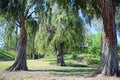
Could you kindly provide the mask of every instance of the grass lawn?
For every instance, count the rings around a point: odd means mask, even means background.
[[[42,58],[44,59],[32,60],[27,60],[27,65],[29,70],[34,71],[48,71],[53,74],[54,73],[55,74],[60,72],[61,74],[61,72],[68,73],[74,75],[81,75],[94,73],[96,69],[95,68],[91,68],[84,64],[77,63],[76,61],[72,60],[65,60],[65,61],[68,66],[63,67],[59,66],[55,65],[57,64],[53,64],[55,61],[55,59],[51,59],[51,60],[46,59]],[[0,61],[0,70],[2,70],[2,71],[6,69],[8,67],[13,64],[13,61]]]
[[[90,74],[93,74],[94,73],[96,69],[95,68],[91,68],[86,65],[81,63],[81,64],[73,60],[69,59],[65,60],[65,63],[69,66],[61,67],[56,65],[55,62],[57,60],[53,59],[48,59],[42,58],[44,59],[32,60],[27,60],[27,64],[29,71],[25,71],[11,72],[4,72],[4,70],[8,67],[13,64],[13,61],[0,61],[0,80],[74,80],[78,79],[81,80],[82,77],[83,78],[82,76]],[[88,79],[82,79],[83,80],[91,80],[89,79],[93,80],[90,78],[86,78]]]
[[[53,59],[49,59],[51,60],[47,59],[43,58],[44,59],[32,60],[27,60],[27,65],[29,70],[27,71],[22,71],[12,72],[4,71],[6,68],[13,64],[13,61],[0,61],[0,80],[119,80],[119,78],[111,77],[106,77],[102,76],[94,77],[86,76],[90,74],[93,74],[96,70],[96,68],[92,68],[91,66],[88,66],[80,62],[78,62],[74,60],[70,59],[66,59],[65,62],[68,65],[64,67],[57,66],[57,65],[53,63],[57,60]]]

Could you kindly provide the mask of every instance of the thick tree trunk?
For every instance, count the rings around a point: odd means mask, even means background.
[[[98,68],[98,72],[96,73],[102,74],[108,76],[118,76],[119,74],[118,60],[117,49],[117,41],[116,34],[115,19],[115,1],[111,0],[99,0],[98,5],[100,11],[103,19],[103,26],[104,24],[102,39],[102,49],[101,53],[102,51],[101,55],[100,64]]]
[[[20,32],[20,37],[18,41],[16,52],[17,53],[16,56],[15,61],[12,66],[11,66],[7,69],[5,70],[10,71],[14,71],[23,70],[27,70],[28,68],[27,69],[26,58],[26,50],[27,38],[27,34],[25,28],[25,27],[24,23],[25,25],[24,20],[25,22],[24,18],[21,18],[20,21],[20,29],[21,27]]]
[[[61,50],[57,50],[57,65],[61,66],[65,66],[64,58],[64,54]]]
[[[61,41],[60,46],[59,48],[56,48],[57,58],[57,65],[61,66],[65,66],[64,58],[64,54],[63,49],[64,43],[62,42]]]

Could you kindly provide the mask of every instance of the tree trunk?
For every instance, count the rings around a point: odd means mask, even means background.
[[[64,58],[64,54],[63,49],[64,43],[62,42],[61,41],[60,46],[58,49],[56,47],[57,59],[57,65],[61,66],[65,66]]]
[[[25,29],[25,24],[24,26],[25,22],[25,20],[26,19],[22,18],[20,20],[20,37],[18,41],[16,52],[17,53],[15,58],[15,62],[13,63],[14,64],[5,70],[10,71],[14,71],[23,70],[27,70],[28,68],[27,69],[26,58],[26,52],[27,38],[27,33]]]
[[[35,59],[35,55],[36,54],[32,53],[32,59]]]
[[[115,18],[115,1],[111,0],[99,0],[98,5],[99,10],[101,13],[103,20],[103,25],[104,25],[102,37],[102,49],[101,53],[102,52],[101,54],[100,65],[99,65],[97,73],[100,74],[102,74],[108,76],[118,76],[119,74],[118,60],[117,49],[117,42],[116,33]]]
[[[61,50],[57,50],[57,65],[61,66],[65,66],[64,58],[64,54]]]
[[[36,54],[35,54],[34,39],[32,40],[32,59],[37,59],[35,57]],[[35,37],[34,37],[35,38]]]

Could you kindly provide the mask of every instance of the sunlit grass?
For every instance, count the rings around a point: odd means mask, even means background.
[[[50,65],[48,61],[38,60],[27,60],[27,62],[28,68],[33,70],[44,69],[52,68],[53,66],[54,65]]]
[[[60,67],[62,66],[58,66],[55,64],[56,60],[54,59],[50,59],[49,61],[46,57],[46,59],[28,60],[27,61],[27,65],[29,70],[27,73],[26,71],[22,73],[22,72],[17,72],[17,76],[11,76],[11,77],[9,75],[11,75],[11,73],[8,73],[8,75],[9,76],[4,75],[0,76],[0,80],[9,80],[9,78],[7,77],[10,77],[10,79],[11,80],[23,80],[21,79],[30,80],[49,80],[48,78],[51,76],[53,76],[49,79],[52,80],[61,80],[61,77],[59,76],[64,76],[63,79],[65,76],[65,80],[75,80],[76,77],[74,76],[83,76],[87,74],[93,74],[96,70],[95,68],[91,68],[82,63],[78,64],[75,60],[70,60],[72,59],[65,60],[65,62],[67,65],[68,66]],[[0,70],[2,70],[2,71],[6,69],[8,67],[13,64],[13,61],[1,61],[0,64]],[[34,75],[29,76],[29,75],[26,74],[25,76],[23,75],[21,77],[21,73],[24,74],[25,73],[34,74],[32,73],[36,74],[35,73],[37,74],[41,72],[42,71],[47,72],[47,74],[44,73],[43,76],[36,76],[36,79],[35,79]],[[13,74],[16,74],[16,72],[13,72]],[[55,76],[57,77],[52,77],[54,76]],[[83,78],[82,80],[84,80]],[[52,63],[54,64],[51,64]]]
[[[50,59],[52,60],[49,61],[45,59],[39,59],[35,60],[27,60],[27,65],[29,70],[36,71],[41,71],[41,70],[45,71],[43,70],[48,71],[51,73],[54,73],[55,74],[59,72],[61,73],[61,72],[65,73],[69,73],[74,75],[79,74],[84,75],[82,74],[94,73],[96,69],[94,68],[89,68],[87,65],[83,64],[79,64],[73,60],[67,60],[65,61],[67,65],[68,66],[63,67],[59,66],[58,67],[55,63],[55,60]],[[13,61],[4,61],[0,62],[0,70],[4,70],[9,67],[9,66],[13,64]],[[51,64],[52,63],[53,63],[55,64]]]
[[[50,65],[48,61],[36,60],[27,60],[27,65],[29,69],[44,69],[49,68],[54,66]],[[0,61],[0,70],[4,70],[13,64],[14,61]]]
[[[0,61],[0,70],[4,70],[9,67],[9,66],[13,64],[13,61]]]

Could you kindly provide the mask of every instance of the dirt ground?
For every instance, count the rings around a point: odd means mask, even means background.
[[[74,75],[67,73],[63,72],[65,73],[59,73],[61,72],[55,73],[54,73],[46,71],[37,71],[33,70],[35,71],[24,71],[14,72],[0,71],[0,80],[120,80],[120,78],[114,77],[107,77],[102,75],[98,75],[95,77],[90,77],[90,75],[86,75],[82,76],[78,75]]]

